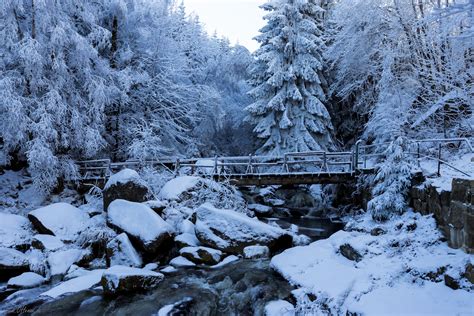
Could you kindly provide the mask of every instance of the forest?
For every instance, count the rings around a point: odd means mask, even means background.
[[[269,0],[254,9],[263,11],[265,24],[255,36],[259,46],[255,52],[216,33],[209,34],[199,16],[188,11],[184,0],[0,0],[0,312],[9,310],[19,302],[39,314],[60,310],[97,314],[137,312],[153,315],[228,315],[382,315],[391,307],[396,314],[470,314],[474,309],[474,155],[474,0]],[[359,148],[363,148],[364,166],[354,183],[237,187],[207,171],[195,172],[210,162],[215,173],[227,157],[259,157],[265,166],[298,154],[325,154],[346,153],[352,157],[351,176],[359,169]],[[81,191],[81,162],[105,159],[115,163],[194,159],[195,166],[173,170],[124,169]],[[136,300],[129,297],[116,306],[100,297],[116,298],[120,291],[131,292],[120,281],[132,274],[144,280],[139,288],[156,291]],[[191,289],[188,296],[167,298],[167,286]],[[193,295],[215,298],[215,308],[193,299]],[[403,307],[394,302],[381,307],[378,298],[408,301]],[[85,294],[83,303],[62,295],[72,292]],[[336,285],[326,278],[327,269],[342,279]],[[251,288],[264,294],[251,304]],[[316,172],[303,167],[295,162],[295,172]],[[195,287],[194,278],[211,287]],[[260,288],[259,277],[271,280]],[[243,286],[244,299],[234,291]],[[274,271],[288,281],[274,279]],[[313,236],[318,229],[328,235]],[[269,174],[283,172],[269,167]],[[95,288],[102,281],[103,291]]]

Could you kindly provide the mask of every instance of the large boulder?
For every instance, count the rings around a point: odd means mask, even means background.
[[[113,266],[117,265],[133,267],[140,267],[144,264],[140,255],[135,249],[131,243],[128,237],[124,232],[116,237],[107,244],[107,248],[106,252],[107,256],[107,262],[109,266]]]
[[[107,214],[107,223],[112,227],[127,234],[136,245],[144,251],[151,254],[157,254],[160,247],[169,241],[174,237],[174,229],[150,208],[142,203],[138,203],[121,200],[115,200],[109,206]]]
[[[292,236],[283,229],[266,224],[258,220],[232,210],[224,210],[215,208],[209,203],[205,203],[196,210],[197,218],[195,229],[197,237],[202,244],[214,248],[230,253],[238,254],[242,254],[245,247],[257,244],[269,247],[270,251],[274,252],[279,250],[288,248],[292,246]]]
[[[42,234],[47,234],[56,236],[64,241],[74,241],[81,232],[87,229],[89,220],[89,217],[87,213],[67,203],[57,203],[29,212],[28,217],[38,231]]]
[[[0,213],[0,247],[16,248],[18,250],[25,250],[29,247],[33,235],[30,221],[26,218],[22,216],[12,214]]]
[[[120,199],[136,202],[145,202],[152,195],[146,183],[139,175],[136,171],[129,169],[124,169],[110,177],[105,186],[103,192],[103,202],[104,210],[106,212],[111,202],[115,200]]]
[[[152,271],[122,266],[115,266],[106,270],[102,277],[101,282],[105,296],[115,296],[121,294],[146,291],[156,288],[163,279],[164,278],[163,274]]]
[[[78,262],[82,259],[85,254],[85,251],[81,249],[69,249],[50,253],[48,256],[47,261],[50,268],[50,273],[53,281],[60,281],[66,274],[69,269],[73,264]]]
[[[28,272],[30,270],[28,258],[23,253],[13,249],[9,248],[0,248],[0,281],[5,281],[14,276],[19,275],[24,272]]]
[[[202,178],[193,176],[180,176],[182,177],[177,177],[167,182],[162,188],[159,194],[159,198],[164,200],[168,200],[177,201],[184,199],[186,196],[190,194],[189,192],[196,188],[202,181]]]
[[[221,261],[222,257],[222,251],[206,247],[186,247],[179,250],[181,255],[181,256],[193,262],[194,263],[199,264],[214,265]]]

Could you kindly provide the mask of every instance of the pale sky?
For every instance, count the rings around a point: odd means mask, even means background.
[[[258,7],[267,0],[184,0],[185,5],[188,13],[194,12],[199,16],[200,20],[205,26],[208,33],[212,35],[216,30],[218,35],[229,38],[232,44],[238,43],[247,47],[250,51],[254,51],[258,47],[258,43],[251,39],[258,34],[258,30],[265,24],[262,18],[264,14],[263,10]]]

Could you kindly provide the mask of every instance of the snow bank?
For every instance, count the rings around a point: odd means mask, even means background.
[[[126,233],[132,238],[136,240],[145,251],[150,252],[156,252],[159,247],[166,239],[171,238],[174,233],[174,229],[149,207],[140,203],[130,202],[123,200],[114,200],[108,208],[107,219],[108,224]]]
[[[4,213],[0,213],[0,247],[14,247],[22,245],[26,245],[30,243],[33,234],[31,225],[30,221],[26,218],[22,216]]]
[[[159,194],[159,199],[170,200],[179,200],[182,194],[191,190],[197,186],[202,179],[198,177],[190,176],[182,176],[173,179],[169,181],[164,185]]]
[[[272,301],[268,303],[265,307],[265,315],[268,316],[291,316],[295,315],[295,309],[293,305],[288,302],[284,300],[279,300],[275,301]]]
[[[76,239],[77,235],[88,227],[89,216],[83,211],[67,203],[57,203],[33,211],[28,214],[28,217],[36,228],[41,233],[54,235],[65,241],[72,241]]]
[[[78,292],[86,290],[91,288],[95,286],[100,283],[104,270],[94,270],[89,272],[82,276],[66,281],[55,287],[46,292],[42,293],[41,296],[48,296],[52,298],[56,298],[65,294]]]
[[[124,184],[130,182],[137,183],[135,184],[147,186],[145,182],[144,182],[136,171],[131,169],[124,169],[117,173],[112,175],[107,182],[104,188],[104,190],[106,190],[115,185],[120,184]]]
[[[322,306],[327,305],[333,314],[343,314],[357,312],[369,315],[380,315],[388,312],[401,315],[434,313],[461,314],[474,310],[473,288],[461,282],[461,289],[455,291],[442,284],[444,273],[458,277],[469,262],[473,261],[472,255],[448,248],[446,243],[440,241],[441,236],[432,217],[408,212],[397,219],[382,225],[375,224],[370,218],[370,214],[364,214],[347,226],[354,231],[341,231],[324,240],[317,241],[307,246],[291,248],[271,259],[271,266],[292,283],[300,287],[306,292],[315,294],[317,299],[314,303],[299,297],[300,309],[303,305],[306,310],[315,313],[320,312]],[[340,254],[340,246],[348,244],[363,256],[359,262],[349,260]],[[369,231],[378,226],[387,232],[383,235],[373,237]],[[415,230],[406,226],[413,223],[417,224]]]

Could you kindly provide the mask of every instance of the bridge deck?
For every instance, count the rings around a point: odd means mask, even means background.
[[[356,174],[348,172],[344,173],[302,173],[260,174],[237,174],[225,176],[215,175],[213,177],[215,181],[227,180],[232,184],[236,186],[261,186],[276,185],[315,184],[333,184],[351,182],[356,179]]]

